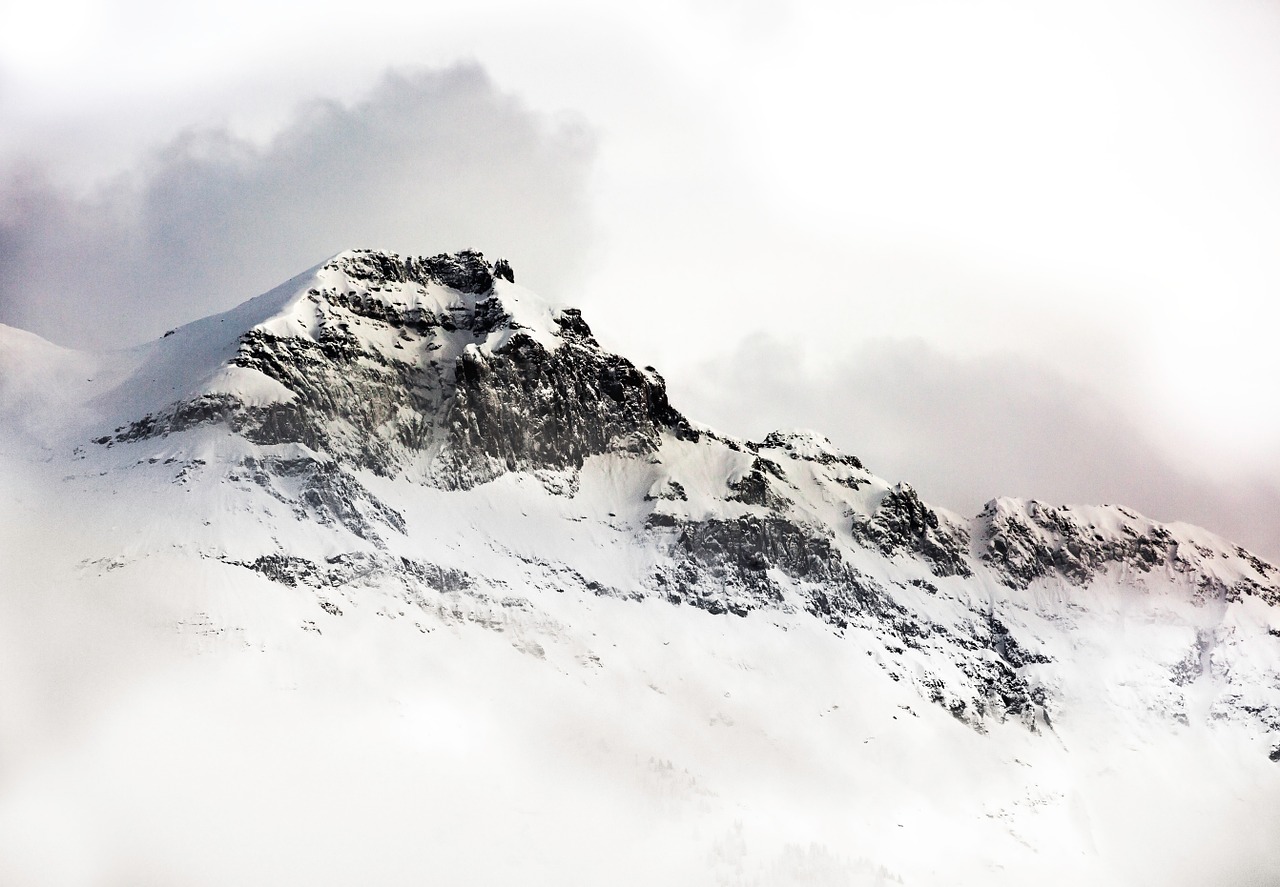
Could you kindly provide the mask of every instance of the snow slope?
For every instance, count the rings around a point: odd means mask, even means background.
[[[811,431],[736,441],[690,422],[667,402],[661,375],[601,350],[577,311],[547,304],[477,253],[419,259],[352,250],[225,314],[198,321],[131,352],[85,356],[0,327],[0,471],[6,501],[0,531],[0,882],[30,884],[664,883],[681,884],[1262,884],[1280,879],[1280,637],[1280,571],[1199,527],[1159,524],[1129,510],[996,499],[971,519],[928,506],[908,485],[888,483]]]

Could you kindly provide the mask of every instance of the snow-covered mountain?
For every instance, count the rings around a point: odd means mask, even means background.
[[[736,440],[699,425],[669,404],[662,376],[601,348],[578,310],[554,306],[516,284],[511,266],[470,252],[419,259],[352,250],[225,314],[200,320],[132,351],[93,355],[66,351],[23,332],[0,327],[0,470],[6,482],[3,709],[10,713],[0,738],[0,879],[18,883],[421,883],[425,877],[452,883],[1020,883],[1270,883],[1280,879],[1280,706],[1280,569],[1201,528],[1155,522],[1121,506],[1058,506],[1001,497],[970,519],[924,503],[908,484],[887,481],[816,433],[776,431],[759,441]],[[108,818],[95,805],[114,790],[146,798]],[[160,827],[154,804],[191,820],[191,829]],[[164,764],[185,741],[202,754]],[[131,761],[136,780],[118,778],[119,760]],[[299,754],[315,772],[290,770]]]

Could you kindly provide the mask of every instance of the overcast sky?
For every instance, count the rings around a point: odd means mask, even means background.
[[[731,433],[758,435],[776,425],[818,428],[890,479],[911,479],[934,502],[969,513],[1003,493],[1070,502],[1126,502],[1158,518],[1193,520],[1280,558],[1280,350],[1274,343],[1280,308],[1280,4],[1257,2],[738,2],[694,0],[632,4],[477,2],[451,13],[380,0],[351,5],[228,2],[205,11],[149,0],[55,0],[4,7],[0,61],[0,320],[75,347],[127,345],[243,300],[345,247],[368,245],[418,253],[473,247],[511,258],[521,282],[582,309],[604,343],[666,374],[678,407]]]

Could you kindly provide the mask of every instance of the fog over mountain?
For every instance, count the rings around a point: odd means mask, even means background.
[[[1280,868],[1272,838],[1280,796],[1280,569],[1236,543],[1188,523],[1155,521],[1122,504],[1069,506],[998,496],[969,516],[936,506],[815,431],[776,430],[753,440],[722,434],[680,410],[661,372],[603,348],[583,313],[518,285],[518,267],[473,251],[419,256],[350,249],[240,305],[124,351],[69,351],[18,329],[0,326],[0,463],[9,497],[0,536],[5,766],[0,771],[0,872],[15,883],[339,884],[362,878],[412,884],[427,876],[471,883],[894,884],[1256,883]]]
[[[498,90],[477,65],[462,65],[442,70],[385,74],[364,98],[350,105],[318,99],[306,103],[263,145],[240,136],[223,126],[191,128],[150,151],[141,164],[82,193],[36,170],[17,173],[4,188],[0,221],[0,321],[41,333],[69,346],[123,347],[151,338],[194,315],[230,307],[227,293],[265,290],[303,264],[318,260],[352,242],[375,242],[391,248],[444,239],[462,246],[483,238],[503,248],[549,286],[563,286],[582,250],[572,246],[559,259],[557,244],[582,244],[590,226],[584,194],[593,141],[584,128],[550,123]]]
[[[1280,271],[1280,7],[1200,1],[923,3],[666,0],[640,6],[478,0],[464,8],[228,1],[213,12],[133,0],[54,0],[7,9],[0,41],[0,715],[0,881],[37,884],[660,883],[718,884],[1271,883],[1277,870],[1275,570],[1280,557],[1280,411],[1273,410]]]

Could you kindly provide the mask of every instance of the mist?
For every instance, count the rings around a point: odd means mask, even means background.
[[[1000,496],[1033,498],[1053,504],[1123,504],[1162,521],[1183,521],[1201,525],[1274,561],[1280,555],[1280,488],[1265,476],[1235,474],[1232,465],[1204,465],[1194,474],[1170,457],[1170,444],[1153,438],[1125,408],[1096,387],[1069,379],[1048,365],[1010,352],[967,357],[948,354],[920,340],[876,339],[853,349],[840,361],[818,363],[798,353],[794,342],[763,335],[746,340],[732,354],[702,363],[700,372],[669,380],[676,405],[713,426],[757,440],[776,428],[812,427],[864,461],[871,470],[891,480],[910,482],[928,501],[972,517],[987,500]]]
[[[369,247],[413,253],[478,248],[509,258],[526,283],[556,291],[572,279],[585,252],[591,227],[585,191],[595,146],[585,124],[538,115],[497,89],[479,65],[463,64],[439,70],[388,72],[364,98],[350,104],[313,98],[261,144],[219,126],[187,128],[148,153],[132,168],[80,194],[35,162],[10,171],[0,188],[0,320],[70,347],[117,348],[147,340],[176,325],[231,307],[343,249]]]

